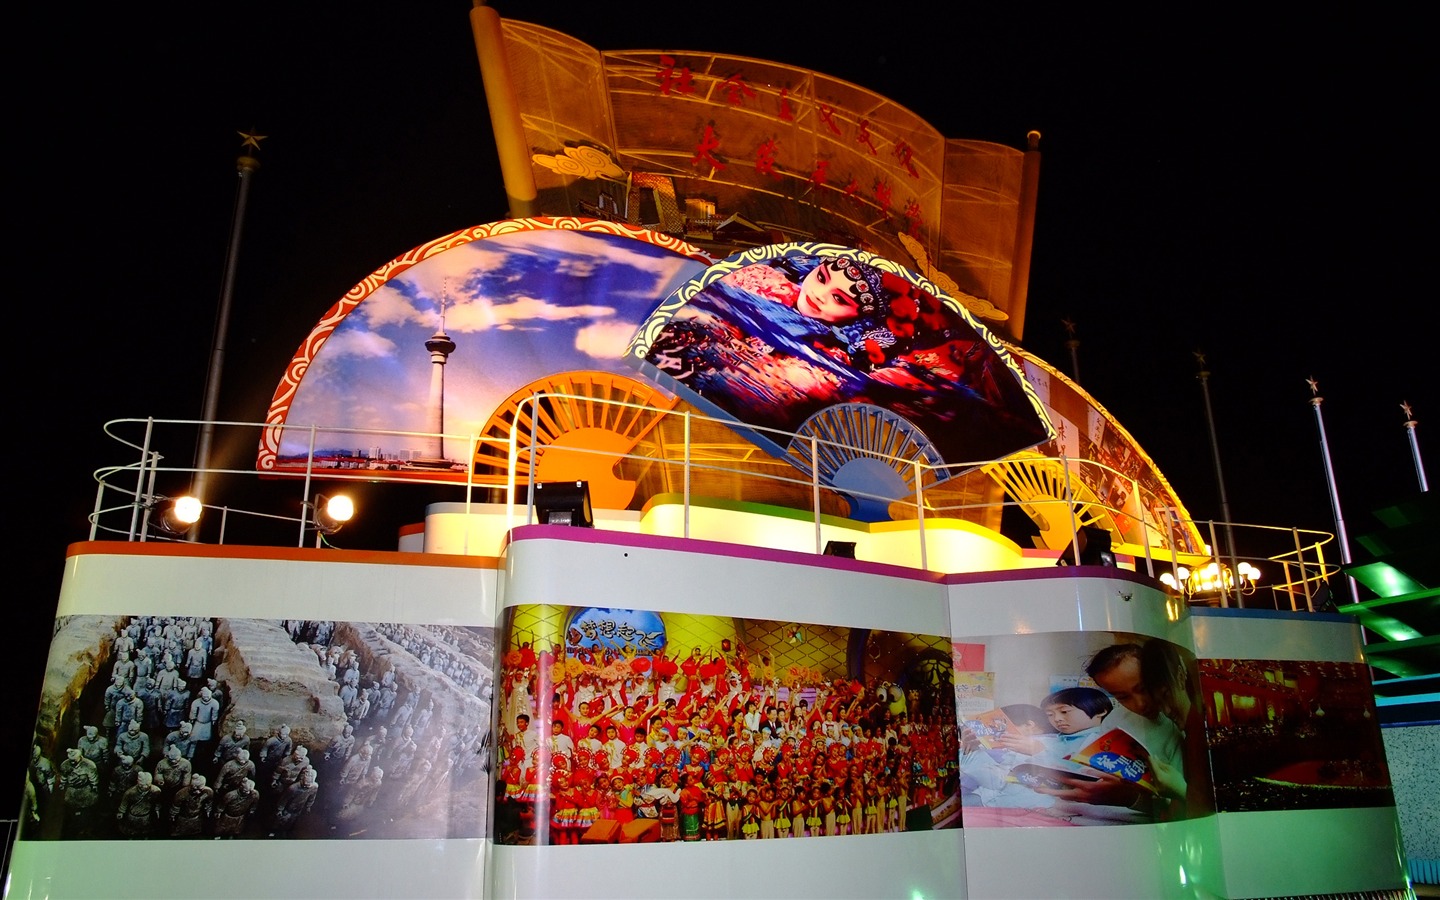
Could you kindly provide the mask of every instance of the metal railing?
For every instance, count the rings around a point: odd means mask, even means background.
[[[438,435],[340,426],[280,425],[282,447],[287,433],[303,435],[303,451],[280,455],[271,469],[209,468],[206,474],[251,478],[276,486],[263,498],[247,491],[243,505],[204,503],[206,512],[219,512],[218,543],[230,541],[230,525],[241,520],[294,529],[301,547],[315,527],[313,514],[317,483],[358,482],[431,486],[462,493],[466,509],[492,498],[506,507],[506,529],[533,520],[534,485],[544,454],[596,455],[607,469],[625,466],[660,471],[655,480],[678,486],[682,511],[681,537],[690,537],[696,477],[727,478],[765,494],[783,494],[792,508],[806,508],[814,524],[815,553],[821,553],[824,509],[847,509],[852,498],[888,503],[896,518],[914,518],[920,568],[928,568],[927,519],[993,517],[1010,508],[1060,524],[1073,559],[1081,559],[1080,534],[1086,520],[1122,523],[1135,540],[1115,547],[1115,552],[1130,554],[1151,578],[1169,572],[1189,601],[1224,606],[1265,605],[1280,609],[1313,610],[1321,587],[1339,568],[1325,560],[1324,546],[1334,539],[1329,533],[1291,527],[1186,520],[1134,478],[1093,460],[1060,458],[979,460],[936,466],[915,457],[902,458],[809,435],[729,422],[690,411],[668,411],[626,402],[539,392],[524,400],[505,437],[449,434],[437,436],[467,447],[466,459],[445,470],[379,454],[327,455],[316,448],[344,437],[424,443]],[[158,533],[151,520],[155,507],[171,493],[183,493],[199,471],[193,467],[169,465],[157,446],[172,430],[181,436],[166,443],[186,447],[185,436],[205,422],[152,419],[116,419],[105,424],[106,434],[136,455],[132,462],[96,470],[97,490],[89,537],[121,536],[130,541],[185,539]],[[540,406],[553,398],[622,406],[659,417],[661,424],[623,454],[578,446],[536,445]],[[1056,496],[972,500],[958,499],[945,486],[959,473],[1018,464],[1058,467]],[[835,486],[822,472],[822,451],[880,460],[913,487],[906,496],[891,496]],[[1181,574],[1212,564],[1235,572],[1241,559],[1265,565],[1265,586],[1222,583],[1217,593],[1191,594]],[[788,461],[759,452],[734,430],[757,433],[792,450]],[[278,429],[273,423],[216,422],[217,428],[237,431],[241,444]],[[1246,534],[1247,554],[1233,547],[1212,553],[1219,529]],[[476,475],[476,456],[506,462],[504,481]],[[695,429],[725,429],[732,442],[721,446],[694,440]],[[278,537],[244,538],[244,543],[283,544]],[[266,499],[280,513],[252,508],[255,499]],[[678,447],[656,435],[678,435]]]

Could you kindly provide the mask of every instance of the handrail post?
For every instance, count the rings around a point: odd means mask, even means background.
[[[464,537],[462,543],[462,551],[464,555],[471,556],[470,538],[474,527],[473,514],[473,493],[475,485],[475,471],[479,445],[481,439],[478,433],[473,432],[469,435],[466,483],[464,527]]]
[[[143,487],[145,480],[145,467],[150,455],[149,448],[153,432],[154,418],[146,418],[146,425],[137,474],[136,484],[133,501],[131,522],[127,540],[132,542],[136,540],[136,531],[139,523],[141,498],[143,497]]]
[[[1297,557],[1297,565],[1299,569],[1301,586],[1306,598],[1307,611],[1313,612],[1313,600],[1309,580],[1306,574],[1306,569],[1304,561],[1304,554],[1301,544],[1298,528],[1293,525],[1291,529],[1295,545]],[[1292,589],[1292,610],[1294,607],[1294,593]]]
[[[520,403],[517,403],[517,414],[515,419],[510,422],[507,451],[506,498],[506,529],[507,535],[514,526],[514,515],[516,495],[516,468],[518,464],[518,416]]]
[[[1215,520],[1207,520],[1211,539],[1210,546],[1212,550],[1210,557],[1217,565],[1217,579],[1220,590],[1222,607],[1229,608],[1229,593],[1226,583],[1225,572],[1220,562],[1221,557],[1218,551],[1219,546],[1216,542],[1215,525]]]
[[[1140,509],[1140,514],[1138,520],[1141,533],[1148,577],[1155,579],[1155,572],[1149,537],[1149,530],[1145,522],[1145,510],[1141,502],[1140,487],[1137,478],[1131,478],[1132,486],[1131,495]]]
[[[538,467],[538,452],[536,447],[537,429],[537,423],[539,411],[539,392],[532,392],[531,398],[534,408],[531,413],[530,428],[529,459],[527,489],[527,506],[525,523],[529,525],[534,514],[536,471]]]
[[[1183,542],[1184,534],[1176,508],[1166,506],[1165,509],[1167,521],[1167,534],[1171,556],[1171,570],[1178,586],[1183,584],[1179,571],[1181,567],[1179,559],[1180,546]]]
[[[140,526],[140,542],[147,542],[149,524],[152,512],[158,464],[162,457],[158,452],[151,451],[151,461],[148,476],[147,496],[149,500],[145,507]]]
[[[90,520],[91,526],[89,534],[89,540],[93,542],[97,538],[99,527],[99,519],[103,505],[103,499],[106,486],[105,480],[97,480],[97,487],[95,505]]]
[[[912,466],[915,472],[917,507],[917,532],[920,543],[920,569],[928,571],[928,558],[924,511],[922,476],[919,460],[912,460]]]
[[[467,518],[471,515],[473,503],[473,493],[475,485],[475,464],[478,454],[478,448],[480,441],[480,434],[472,432],[469,436],[468,443],[468,455],[466,477],[466,489],[465,510]]]
[[[310,429],[309,442],[305,473],[302,488],[302,502],[300,520],[299,535],[297,541],[297,548],[303,548],[307,518],[309,512],[310,488],[313,470],[317,426],[311,424]]]
[[[691,489],[691,411],[685,410],[683,421],[683,458],[682,469],[683,473],[682,496],[682,536],[687,539],[690,537]]]
[[[1067,510],[1067,520],[1071,533],[1071,545],[1073,553],[1074,565],[1080,566],[1081,552],[1078,541],[1078,529],[1074,507],[1075,503],[1069,467],[1068,459],[1062,447],[1060,457],[1065,478],[1065,499]]]
[[[810,437],[811,463],[812,507],[814,513],[815,533],[815,551],[818,555],[823,552],[821,523],[820,500],[820,488],[818,476],[819,469],[818,456],[818,437],[812,433]]]

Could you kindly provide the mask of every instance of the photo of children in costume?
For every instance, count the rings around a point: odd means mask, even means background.
[[[823,666],[775,666],[766,641],[784,642],[783,627],[744,620],[754,646],[728,640],[729,647],[691,647],[672,658],[662,638],[641,652],[636,642],[605,641],[586,625],[596,620],[590,609],[571,610],[569,620],[538,653],[513,630],[508,632],[500,679],[502,715],[498,770],[506,819],[523,827],[500,829],[496,840],[507,843],[610,843],[620,831],[660,841],[769,840],[882,833],[959,826],[959,740],[948,664],[936,679],[923,680],[911,669],[850,677],[844,637],[810,642]],[[663,616],[643,612],[646,640],[658,633]],[[604,610],[615,634],[625,630],[624,611]],[[945,638],[914,636],[916,644],[945,646]],[[551,722],[542,739],[533,723]],[[596,745],[597,732],[611,737]]]

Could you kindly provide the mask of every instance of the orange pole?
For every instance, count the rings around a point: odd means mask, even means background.
[[[1011,290],[1007,310],[1009,317],[1008,325],[1015,342],[1022,341],[1023,335],[1032,251],[1040,165],[1039,141],[1041,132],[1031,130],[1027,135],[1028,148],[1023,161],[1015,251],[1012,266]]]
[[[470,12],[470,20],[510,213],[511,217],[529,217],[537,214],[536,204],[537,190],[520,114],[519,105],[510,75],[499,14],[480,0],[476,0]]]

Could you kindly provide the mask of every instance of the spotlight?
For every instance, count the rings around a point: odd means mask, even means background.
[[[321,534],[330,535],[340,530],[354,515],[354,503],[348,496],[338,495],[328,498],[324,495],[317,494],[313,507],[315,527]]]
[[[204,507],[198,498],[189,495],[176,498],[156,498],[152,510],[152,519],[161,530],[167,533],[176,535],[185,533],[201,516]]]
[[[593,516],[587,481],[567,482],[536,482],[533,499],[537,518],[541,524],[566,525],[581,527],[593,527]]]
[[[1112,549],[1112,539],[1108,530],[1095,526],[1082,526],[1077,532],[1076,536],[1080,551],[1079,565],[1116,567],[1117,563]],[[1067,546],[1056,562],[1056,566],[1068,566],[1075,565],[1075,548],[1073,544]]]
[[[840,558],[855,559],[856,547],[856,542],[851,542],[832,540],[828,540],[824,548],[823,555]]]

